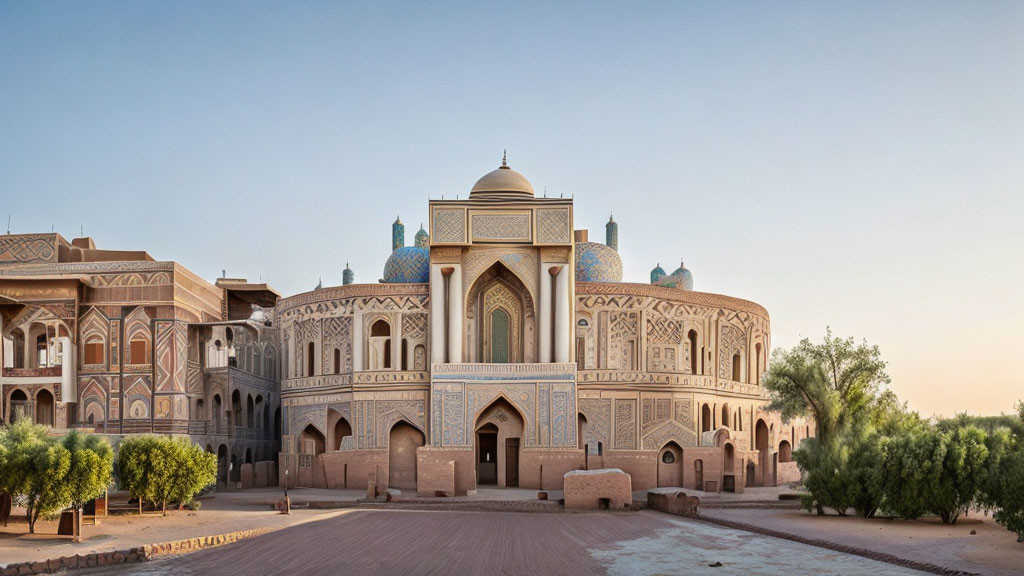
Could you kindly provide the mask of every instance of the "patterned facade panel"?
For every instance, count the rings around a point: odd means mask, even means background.
[[[587,420],[583,426],[583,444],[596,448],[598,442],[608,445],[611,435],[612,404],[610,399],[592,398],[580,398],[579,403],[579,412]]]
[[[56,262],[58,257],[56,234],[25,234],[21,235],[12,235],[0,236],[0,262],[8,263],[12,262],[23,263],[29,262],[42,263]]]
[[[158,392],[184,391],[176,388],[175,375],[176,361],[175,356],[176,336],[173,322],[159,321],[156,324],[156,344],[155,348],[156,364],[156,384]]]
[[[474,242],[532,242],[532,236],[531,215],[528,211],[520,213],[471,213],[471,229]]]
[[[570,242],[572,232],[569,217],[569,208],[551,208],[549,209],[538,209],[536,212],[536,224],[537,243],[544,244],[561,244]]]
[[[636,440],[635,436],[636,422],[636,404],[634,400],[628,399],[615,399],[615,449],[629,450],[636,449]]]
[[[467,243],[467,234],[466,211],[462,209],[450,209],[434,208],[432,215],[432,221],[430,234],[431,244],[462,244]]]

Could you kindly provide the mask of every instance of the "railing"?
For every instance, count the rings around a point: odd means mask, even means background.
[[[28,368],[2,368],[2,375],[5,377],[62,377],[62,366],[56,366],[54,367]]]

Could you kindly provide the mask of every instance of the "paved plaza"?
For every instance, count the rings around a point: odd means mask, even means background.
[[[646,574],[841,574],[846,575],[921,574],[915,571],[851,555],[652,512],[624,513],[539,513],[388,510],[349,510],[325,519],[299,525],[223,547],[104,573],[128,575],[347,574],[581,574],[641,575]]]

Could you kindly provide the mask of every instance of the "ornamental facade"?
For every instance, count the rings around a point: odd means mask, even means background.
[[[368,481],[421,495],[463,494],[482,486],[560,489],[566,471],[618,467],[631,475],[635,490],[670,485],[709,491],[742,491],[745,486],[774,485],[800,477],[790,454],[814,429],[802,420],[783,424],[778,414],[764,410],[769,398],[759,383],[770,354],[770,320],[766,309],[748,300],[694,291],[693,274],[682,265],[670,274],[656,266],[649,284],[622,283],[618,222],[608,219],[605,243],[590,242],[586,230],[574,230],[573,199],[536,197],[529,181],[503,163],[478,180],[465,200],[432,200],[429,204],[429,232],[421,227],[412,246],[405,246],[405,227],[399,218],[392,224],[391,253],[378,284],[355,284],[348,268],[343,286],[323,287],[280,300],[273,314],[281,345],[282,470],[290,471],[290,485],[365,489]]]

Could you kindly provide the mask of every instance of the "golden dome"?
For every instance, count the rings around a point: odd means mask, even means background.
[[[521,174],[508,166],[504,154],[502,164],[499,168],[487,173],[477,181],[471,189],[470,198],[497,198],[501,199],[534,198],[534,190],[529,181]]]

